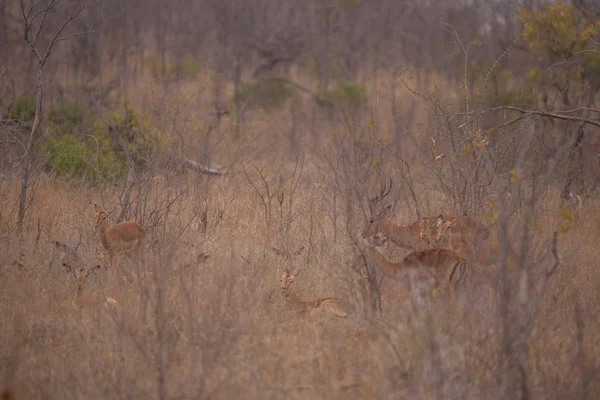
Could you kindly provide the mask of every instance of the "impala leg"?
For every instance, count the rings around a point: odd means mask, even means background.
[[[145,262],[145,258],[143,242],[142,242],[140,243],[139,243],[136,249],[138,261],[142,263],[142,266]]]

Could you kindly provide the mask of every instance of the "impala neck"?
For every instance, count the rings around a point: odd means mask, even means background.
[[[380,232],[387,236],[391,242],[403,248],[414,251],[417,247],[416,243],[419,238],[419,230],[417,224],[405,225],[400,225],[396,223],[389,218],[386,218],[380,222],[378,230]]]
[[[383,273],[390,278],[396,280],[398,276],[399,271],[403,268],[403,262],[395,262],[386,257],[378,248],[375,248],[375,259],[377,264],[380,268]]]
[[[105,248],[108,248],[108,239],[107,237],[105,223],[102,224],[102,225],[98,227],[98,230],[101,242]]]
[[[301,304],[303,303],[299,298],[296,293],[294,288],[290,285],[287,289],[285,294],[284,296],[286,301],[290,303],[291,304]]]

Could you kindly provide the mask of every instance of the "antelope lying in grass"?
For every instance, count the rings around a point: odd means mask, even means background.
[[[290,274],[289,270],[286,269],[280,280],[280,289],[282,294],[290,307],[303,314],[311,311],[315,309],[323,309],[339,317],[343,318],[347,317],[347,313],[342,305],[343,299],[331,297],[314,299],[316,300],[301,301],[295,292],[293,284],[295,284],[296,276]]]
[[[78,253],[62,243],[55,241],[54,244],[57,249],[62,255],[60,261],[66,272],[73,276],[76,286],[76,299],[81,304],[92,304],[103,303],[107,306],[114,306],[119,303],[112,297],[84,292],[84,285],[88,277],[100,271],[102,267],[98,263],[100,257],[96,257],[88,262],[84,261]]]
[[[316,309],[322,309],[339,317],[343,318],[347,317],[347,313],[343,306],[343,299],[339,298],[330,297],[304,301],[299,298],[296,293],[294,288],[294,284],[302,269],[302,268],[294,275],[290,274],[289,268],[286,266],[283,274],[280,279],[280,290],[290,308],[303,314],[308,313]],[[281,258],[281,262],[286,264],[290,262],[292,257],[300,255],[303,251],[304,246],[293,252],[280,250],[273,247],[273,251]]]

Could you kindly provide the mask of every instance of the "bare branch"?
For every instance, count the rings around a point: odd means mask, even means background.
[[[82,0],[77,0],[73,6],[69,15],[69,16],[58,31],[55,34],[47,48],[41,63],[44,64],[49,56],[54,45],[57,41],[58,38],[69,23],[77,18],[81,13],[87,4],[88,0],[83,0],[83,5],[77,10],[78,5],[80,4]]]
[[[497,111],[515,111],[524,114],[517,119],[520,119],[534,115],[563,120],[580,122],[600,127],[600,121],[591,119],[573,116],[568,116],[563,114],[536,110],[529,110],[513,106],[501,106],[488,109],[478,113],[472,114],[476,116],[458,127],[463,128],[474,121],[481,118],[486,114]],[[517,120],[490,129],[495,130],[513,123]]]
[[[515,39],[506,49],[495,61],[494,63],[488,71],[484,80],[481,99],[483,100],[484,96],[483,95],[486,91],[487,83],[490,75],[497,65],[508,53],[513,47],[520,38],[522,36],[519,34]]]
[[[557,66],[560,66],[565,64],[582,54],[589,53],[596,54],[600,55],[600,51],[596,50],[582,50],[577,52],[572,56],[566,60],[559,62],[553,64],[548,67],[548,69],[551,69]]]

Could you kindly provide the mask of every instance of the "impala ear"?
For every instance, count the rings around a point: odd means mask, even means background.
[[[108,216],[112,214],[116,209],[114,209],[107,211],[106,214]]]
[[[66,245],[62,243],[57,241],[53,241],[53,243],[57,249],[65,251],[67,251],[67,247]]]
[[[435,226],[439,226],[438,227],[445,222],[443,219],[442,215],[441,214],[433,220],[430,225],[430,228]]]
[[[66,269],[64,270],[68,273],[71,273],[72,271],[72,269],[70,265],[64,262],[63,261],[62,266]]]
[[[98,206],[96,203],[94,203],[94,207],[97,212],[99,212],[103,210],[99,207]]]
[[[101,269],[101,265],[96,265],[94,266],[88,270],[88,275],[90,272],[95,274],[96,273]]]
[[[277,255],[279,256],[283,255],[283,252],[280,250],[274,247],[272,247],[273,252]]]

